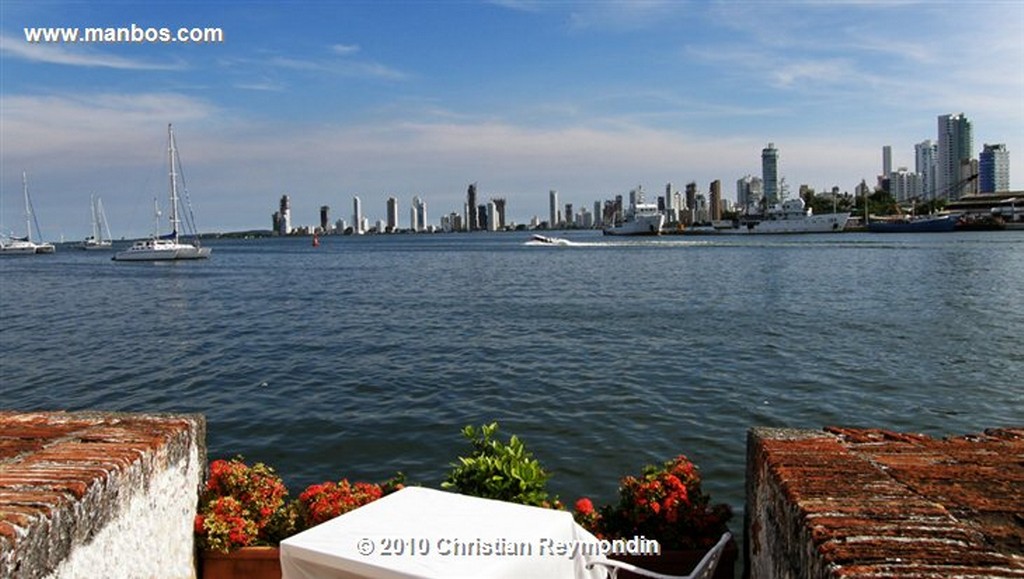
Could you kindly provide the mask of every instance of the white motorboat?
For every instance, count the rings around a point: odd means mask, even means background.
[[[112,248],[112,238],[107,221],[105,216],[100,198],[91,195],[92,234],[84,239],[79,248],[85,250],[108,250]]]
[[[179,216],[179,206],[178,181],[181,168],[177,152],[172,125],[168,124],[168,154],[170,177],[170,217],[171,233],[137,241],[127,249],[116,253],[112,259],[119,261],[160,261],[204,259],[209,257],[212,249],[202,247],[195,231],[194,222],[190,206],[187,202],[187,190],[185,204],[188,208],[184,224],[190,228],[193,240],[185,241],[179,237],[179,229],[183,223]]]
[[[645,203],[642,188],[638,187],[634,192],[634,200],[625,215],[623,220],[603,229],[604,235],[620,235],[629,236],[652,235],[660,235],[665,221],[665,216],[658,208],[657,204]]]

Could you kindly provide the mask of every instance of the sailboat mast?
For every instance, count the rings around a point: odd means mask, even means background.
[[[169,122],[168,127],[168,138],[169,144],[168,148],[169,162],[170,193],[171,213],[170,219],[172,227],[173,241],[178,242],[178,227],[179,223],[178,214],[177,177],[175,163],[175,144],[172,126]]]
[[[23,192],[25,207],[26,231],[27,241],[31,242],[31,214],[27,186],[27,175],[24,170],[22,174],[23,188]]]

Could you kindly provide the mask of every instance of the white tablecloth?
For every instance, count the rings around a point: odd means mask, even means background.
[[[600,568],[587,572],[586,563],[602,556],[573,555],[573,548],[581,542],[594,543],[596,538],[576,523],[569,512],[526,506],[417,487],[409,487],[284,540],[279,547],[284,579],[314,579],[353,577],[391,578],[462,577],[487,578],[492,577],[601,579],[606,573]]]

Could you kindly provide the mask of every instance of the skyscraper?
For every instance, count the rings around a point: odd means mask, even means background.
[[[467,193],[467,204],[470,209],[468,217],[468,229],[471,231],[475,231],[481,229],[481,224],[478,218],[477,211],[477,185],[475,182],[469,185]]]
[[[936,198],[936,182],[937,174],[936,167],[937,145],[930,140],[926,140],[915,145],[915,172],[920,175],[921,189],[924,198],[930,200]]]
[[[397,198],[393,196],[389,196],[386,202],[386,231],[391,232],[397,231],[399,218],[398,215],[398,211],[399,211]]]
[[[722,216],[721,181],[719,180],[715,180],[711,182],[709,195],[710,199],[710,219],[714,221],[720,220]]]
[[[320,207],[320,230],[327,233],[329,225],[329,206],[324,205]]]
[[[364,233],[363,228],[363,216],[361,208],[361,199],[357,196],[353,196],[353,233],[358,234]]]
[[[778,172],[778,152],[773,143],[768,143],[767,147],[762,150],[762,178],[764,195],[770,205],[778,202],[779,189]]]
[[[882,175],[887,176],[892,172],[892,149],[890,145],[886,145],[882,147],[882,152],[883,166]]]
[[[549,228],[554,229],[559,226],[558,213],[559,206],[558,205],[558,191],[553,189],[549,191]]]
[[[1004,192],[1009,190],[1009,154],[1005,144],[999,144],[993,145],[985,144],[979,160],[979,193],[988,193]]]
[[[972,125],[963,113],[938,116],[938,129],[936,197],[954,200],[961,197],[971,176],[972,140]]]
[[[496,213],[497,223],[497,229],[503,230],[506,226],[506,199],[501,197],[492,199],[494,204]]]
[[[290,199],[288,195],[283,195],[280,200],[279,212],[280,216],[279,225],[279,235],[289,235],[291,231]]]
[[[426,204],[419,196],[415,196],[412,201],[411,212],[411,227],[414,231],[419,232],[427,231],[427,223]]]

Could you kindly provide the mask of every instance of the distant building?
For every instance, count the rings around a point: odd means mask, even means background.
[[[468,227],[470,231],[475,231],[480,229],[483,222],[479,220],[477,212],[477,184],[475,182],[469,185],[467,193],[467,204],[470,209],[468,217]]]
[[[711,182],[709,194],[710,200],[709,214],[711,221],[717,221],[722,219],[722,208],[721,185],[721,180],[715,180]]]
[[[412,201],[410,216],[411,221],[410,226],[413,231],[420,232],[426,231],[428,226],[426,207],[425,201],[422,200],[419,196],[415,196]]]
[[[353,233],[359,235],[363,234],[365,231],[365,226],[360,197],[354,195],[353,200]]]
[[[602,215],[602,205],[601,201],[595,201],[593,208],[594,221],[593,226],[603,226]]]
[[[386,202],[386,222],[385,231],[392,232],[399,230],[399,210],[397,197],[389,196]]]
[[[329,229],[330,222],[329,219],[329,206],[324,205],[320,207],[320,231],[326,233]]]
[[[903,202],[916,200],[922,197],[922,186],[919,174],[915,172],[911,172],[905,167],[900,167],[898,170],[889,174],[889,192],[897,202]]]
[[[779,199],[778,156],[778,152],[773,143],[768,143],[767,147],[762,150],[762,178],[764,195],[769,205],[778,203]]]
[[[748,211],[749,208],[756,207],[759,203],[763,193],[763,186],[761,178],[749,175],[749,174],[737,181],[737,204],[741,211]]]
[[[889,144],[882,147],[882,161],[883,159],[882,168],[882,175],[889,175],[892,171],[892,148]]]
[[[286,194],[281,197],[279,207],[279,215],[277,231],[279,235],[285,236],[290,234],[292,230],[291,222],[290,203],[290,197]]]
[[[1005,144],[999,144],[993,145],[985,144],[979,158],[979,193],[983,194],[1008,191],[1010,187],[1009,174],[1009,154]]]
[[[938,116],[938,129],[936,197],[954,200],[959,199],[967,190],[967,185],[971,181],[972,135],[972,126],[964,113]]]
[[[930,140],[926,140],[915,145],[915,172],[920,175],[922,195],[925,199],[931,200],[936,198],[937,160],[937,145]]]
[[[506,216],[506,198],[495,198],[492,200],[495,209],[497,222],[497,229],[503,230],[507,227]]]
[[[558,191],[553,189],[549,191],[549,228],[554,229],[558,228],[560,219],[559,221]]]
[[[565,223],[568,227],[574,223],[573,204],[571,203],[565,203],[565,211],[563,217]]]

